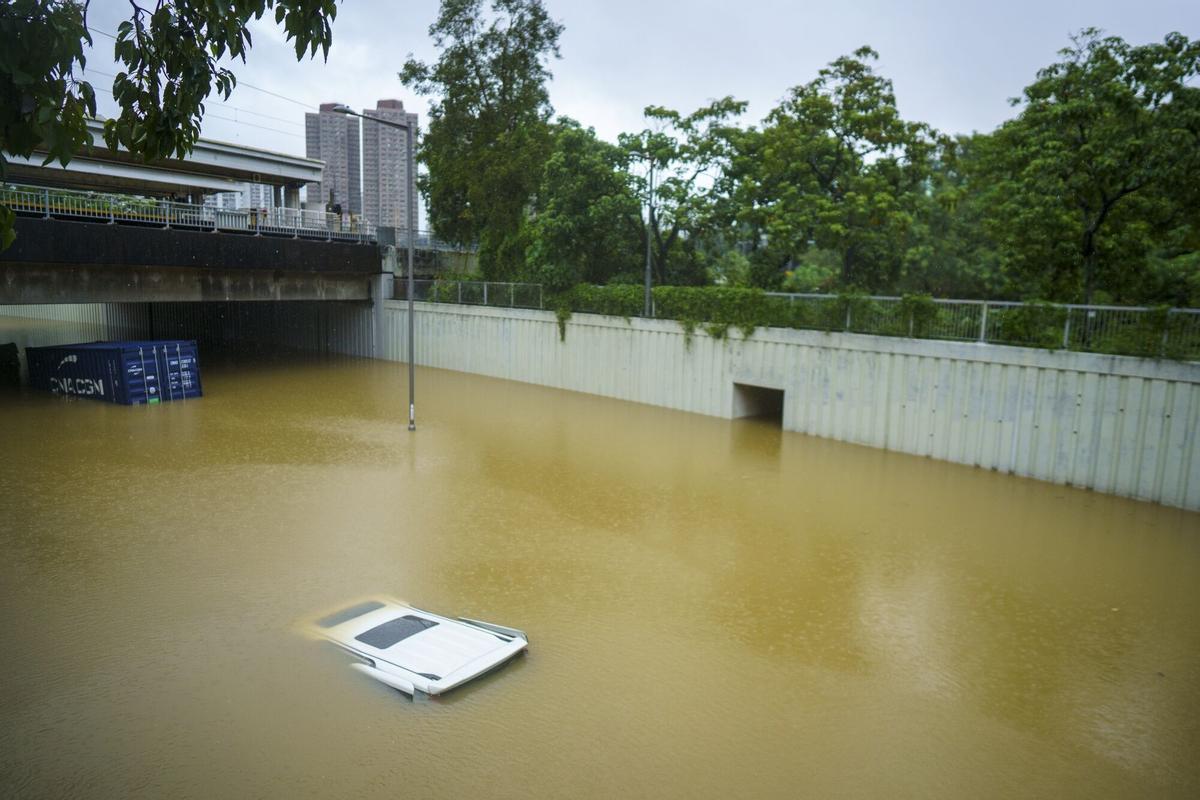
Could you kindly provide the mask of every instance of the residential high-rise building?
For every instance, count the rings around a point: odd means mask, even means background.
[[[269,209],[275,207],[274,187],[266,184],[247,182],[243,182],[237,191],[223,192],[206,196],[204,200],[204,206],[224,210],[255,209]]]
[[[394,227],[400,231],[407,227],[408,190],[415,177],[408,174],[407,163],[407,139],[405,130],[364,120],[362,129],[363,147],[363,212],[367,219],[376,225]],[[378,100],[376,109],[363,109],[364,116],[412,126],[414,142],[416,137],[417,114],[406,112],[401,101],[392,99]]]
[[[275,187],[267,184],[248,182],[242,185],[239,195],[244,208],[267,209],[276,207],[275,194]]]
[[[306,113],[306,156],[324,161],[325,165],[321,182],[307,184],[307,208],[317,210],[339,205],[344,213],[362,214],[362,202],[360,160],[359,121],[356,117],[335,112],[336,103],[320,104],[320,113]]]
[[[221,192],[204,196],[203,203],[205,207],[212,208],[224,211],[237,211],[241,206],[241,193],[235,191],[231,192]]]

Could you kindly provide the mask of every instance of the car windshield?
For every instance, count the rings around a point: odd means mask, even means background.
[[[383,603],[375,601],[367,601],[339,611],[332,614],[319,620],[317,624],[323,628],[331,628],[367,613],[384,607]]]
[[[397,643],[426,629],[436,626],[438,622],[411,615],[405,615],[375,627],[355,637],[359,641],[377,649],[383,650],[391,647]]]

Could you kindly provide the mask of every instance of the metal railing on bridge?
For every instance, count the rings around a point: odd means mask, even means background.
[[[544,308],[543,286],[539,284],[499,282],[436,280],[414,280],[413,299],[419,301],[476,305],[499,307],[539,309]],[[397,276],[394,285],[394,299],[407,300],[407,281]]]
[[[0,187],[0,202],[21,215],[186,229],[272,235],[366,243],[375,241],[375,226],[361,217],[344,218],[336,214],[284,207],[265,209],[230,209],[134,196],[42,187],[5,185]]]

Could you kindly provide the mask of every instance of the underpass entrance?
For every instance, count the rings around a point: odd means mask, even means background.
[[[732,415],[733,419],[754,418],[772,422],[782,428],[785,390],[734,382],[733,387],[733,396]]]

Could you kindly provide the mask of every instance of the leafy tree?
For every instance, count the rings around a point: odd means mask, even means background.
[[[790,268],[784,272],[780,287],[783,291],[803,293],[828,293],[836,290],[841,266],[841,259],[839,255],[830,251],[810,246],[797,259],[789,264]]]
[[[1200,89],[1188,84],[1200,71],[1200,43],[1173,32],[1160,43],[1133,47],[1117,37],[1103,37],[1097,29],[1086,29],[1072,39],[1072,46],[1060,51],[1062,60],[1039,71],[1036,81],[1024,89],[1021,114],[1001,127],[981,151],[981,168],[989,177],[987,227],[1004,254],[1006,266],[1025,289],[1054,299],[1092,301],[1101,289],[1109,298],[1133,293],[1148,252],[1171,230],[1196,217],[1198,209],[1195,187],[1200,180]]]
[[[76,78],[76,70],[85,67],[84,43],[92,43],[85,22],[84,7],[73,3],[50,0],[15,0],[0,5],[0,182],[5,178],[6,154],[28,157],[39,147],[45,147],[47,163],[57,159],[64,164],[89,141],[84,121],[95,114],[94,90],[89,83]],[[0,250],[8,247],[14,238],[13,211],[0,203]]]
[[[747,103],[726,96],[686,115],[674,110],[656,106],[646,107],[645,115],[652,125],[637,134],[621,134],[620,144],[642,168],[634,181],[638,195],[645,200],[653,199],[642,225],[642,248],[649,236],[651,243],[653,277],[656,283],[699,283],[704,281],[706,261],[701,238],[716,228],[716,215],[722,177],[733,156],[737,130],[731,121],[745,110]]]
[[[564,117],[553,125],[553,150],[545,165],[534,203],[534,211],[529,227],[527,278],[561,291],[578,283],[603,284],[615,278],[636,276],[639,268],[640,206],[627,170],[628,155],[623,149],[598,139],[591,128],[585,129],[576,121]]]
[[[770,201],[771,192],[766,185],[768,177],[762,167],[764,136],[761,130],[751,127],[736,132],[731,136],[732,154],[721,180],[721,192],[716,203],[716,216],[728,238],[742,244],[747,261],[747,280],[749,285],[760,288],[793,291],[811,291],[811,287],[823,282],[816,272],[801,270],[801,275],[793,280],[790,275],[798,265],[794,263],[792,247],[786,240],[770,238],[765,231],[769,220],[765,207]]]
[[[1144,270],[1140,271],[1136,294],[1129,295],[1142,304],[1187,307],[1200,306],[1200,228],[1194,225],[1180,227],[1168,233],[1165,239],[1147,258]]]
[[[734,168],[742,178],[737,192],[743,207],[738,218],[753,229],[756,241],[764,238],[780,270],[811,246],[836,252],[841,259],[839,281],[842,287],[877,290],[892,286],[901,275],[903,255],[910,245],[915,207],[925,189],[936,144],[934,132],[925,124],[902,120],[897,110],[891,82],[876,73],[871,64],[879,56],[866,46],[823,67],[814,81],[793,88],[781,104],[770,113],[761,132],[742,139],[750,157]]]
[[[111,149],[120,145],[146,159],[185,155],[198,139],[205,101],[214,90],[227,99],[237,82],[233,73],[218,62],[225,57],[244,60],[252,42],[248,24],[270,9],[295,47],[297,58],[320,49],[326,55],[332,39],[331,23],[336,15],[336,0],[236,0],[222,3],[209,0],[158,0],[152,8],[130,0],[131,17],[119,26],[113,52],[122,66],[111,89],[121,112],[105,122],[104,139]],[[91,143],[85,120],[95,115],[94,87],[75,76],[86,64],[83,44],[92,42],[87,23],[88,0],[8,0],[0,4],[0,175],[2,179],[5,153],[29,158],[35,151],[46,152],[45,162],[65,163]],[[13,238],[11,209],[0,205],[0,248],[7,246]]]
[[[930,162],[931,172],[925,192],[918,193],[914,201],[914,213],[911,231],[911,245],[905,253],[902,274],[894,290],[907,294],[986,299],[1003,297],[1010,292],[1000,264],[1000,256],[985,233],[983,220],[985,211],[982,195],[985,184],[974,171],[981,136],[972,135],[944,142]]]
[[[751,265],[749,259],[735,247],[725,249],[714,257],[708,269],[708,281],[714,285],[735,288],[751,288]]]
[[[541,0],[490,0],[491,17],[484,12],[484,0],[443,0],[439,14],[428,31],[441,52],[437,62],[431,65],[408,58],[399,77],[419,94],[436,96],[418,158],[428,171],[420,182],[429,204],[430,222],[441,238],[460,244],[479,243],[480,267],[489,279],[511,278],[522,270],[529,241],[524,222],[552,143],[548,121],[552,112],[546,88],[549,58],[559,56],[558,40],[563,28],[549,17]]]

